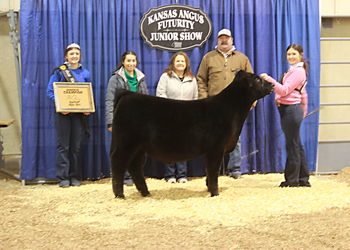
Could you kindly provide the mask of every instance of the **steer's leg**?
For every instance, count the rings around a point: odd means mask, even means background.
[[[137,153],[130,165],[128,169],[129,172],[135,184],[137,189],[140,191],[142,196],[150,196],[145,180],[143,171],[143,167],[145,162],[145,154],[144,152],[141,152]]]
[[[211,196],[215,196],[219,195],[218,188],[218,179],[220,167],[222,162],[223,154],[222,152],[219,153],[211,152],[205,155],[205,165],[207,176],[206,182],[207,184],[208,190],[211,194]]]
[[[123,192],[124,176],[127,168],[130,163],[131,159],[128,158],[129,155],[128,152],[123,152],[122,148],[117,148],[116,146],[112,148],[111,149],[110,155],[111,161],[111,169],[112,181],[113,191],[115,195],[116,198],[125,198]]]

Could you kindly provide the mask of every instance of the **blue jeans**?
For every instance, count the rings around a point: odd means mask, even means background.
[[[165,164],[166,170],[165,175],[165,179],[166,181],[172,178],[174,178],[177,180],[184,178],[187,179],[187,162],[179,162],[177,163],[169,164]]]
[[[241,142],[240,135],[235,148],[229,155],[229,161],[227,169],[227,171],[236,174],[241,174],[241,165],[242,161],[241,152]]]
[[[278,108],[280,115],[281,119],[281,123],[282,129],[284,133],[286,141],[286,145],[287,157],[285,167],[285,179],[288,184],[295,185],[304,185],[308,183],[309,177],[309,172],[308,165],[305,152],[300,138],[300,126],[303,119],[303,110],[300,104],[294,105],[282,105]]]
[[[56,176],[59,181],[75,179],[82,182],[82,169],[80,155],[81,144],[83,136],[84,129],[81,118],[82,114],[76,114],[72,113],[65,115],[58,113],[54,113],[54,121],[57,133],[58,139],[56,159]]]
[[[124,176],[124,180],[128,180],[132,179],[128,171],[126,171]]]

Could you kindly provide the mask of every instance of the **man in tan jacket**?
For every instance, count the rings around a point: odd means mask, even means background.
[[[215,50],[208,52],[203,58],[198,70],[197,77],[198,91],[199,99],[210,97],[219,93],[231,83],[235,77],[236,69],[240,69],[248,72],[253,73],[252,67],[248,58],[243,53],[237,52],[233,43],[233,39],[231,35],[231,31],[227,29],[223,29],[219,31],[217,40],[218,44]],[[227,171],[228,175],[236,179],[241,177],[241,142],[239,137],[235,150],[230,153],[230,158]],[[255,101],[252,107],[256,105]]]

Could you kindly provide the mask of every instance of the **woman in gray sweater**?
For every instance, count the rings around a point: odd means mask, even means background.
[[[138,92],[144,94],[148,94],[147,86],[145,80],[145,75],[138,69],[136,67],[139,63],[136,54],[132,51],[125,51],[116,70],[113,72],[108,84],[106,96],[106,118],[108,130],[112,132],[113,114],[115,93],[117,89],[126,89],[134,92]],[[134,184],[128,172],[126,172],[125,177],[124,184],[131,186]]]

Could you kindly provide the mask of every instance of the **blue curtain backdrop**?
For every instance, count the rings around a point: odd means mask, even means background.
[[[96,179],[110,176],[109,152],[111,133],[107,130],[105,118],[105,94],[110,74],[116,67],[123,53],[127,50],[133,50],[138,56],[141,63],[138,68],[145,73],[150,94],[154,96],[159,77],[167,66],[173,53],[154,49],[145,44],[139,33],[139,23],[145,12],[154,7],[171,4],[182,4],[202,8],[208,15],[213,25],[213,32],[208,42],[202,47],[187,51],[195,75],[203,56],[209,51],[215,49],[218,30],[226,27],[232,31],[236,48],[248,56],[255,72],[259,74],[265,72],[276,78],[288,68],[288,63],[283,59],[288,44],[300,43],[304,49],[304,57],[309,59],[309,74],[307,88],[309,96],[309,112],[319,106],[320,37],[319,30],[319,9],[318,0],[227,0],[223,1],[209,0],[176,1],[156,0],[141,1],[137,0],[116,0],[112,1],[98,0],[22,0],[20,16],[22,79],[22,165],[20,178],[26,180],[38,177],[55,178],[55,163],[57,138],[53,120],[54,105],[46,96],[46,89],[52,70],[63,62],[63,53],[66,46],[73,42],[80,44],[84,66],[92,73],[96,112],[88,117],[88,124],[92,137],[83,141],[83,153],[84,179]],[[284,168],[285,159],[284,138],[280,125],[279,115],[274,103],[274,93],[258,101],[257,107],[251,111],[242,131],[242,169],[244,173],[266,172],[281,172]],[[301,131],[310,169],[315,171],[316,165],[318,130],[318,113],[303,120]],[[161,178],[164,174],[163,164],[153,159],[148,159],[144,170],[146,175]],[[188,172],[189,176],[204,176],[204,162],[201,157],[189,162]]]

